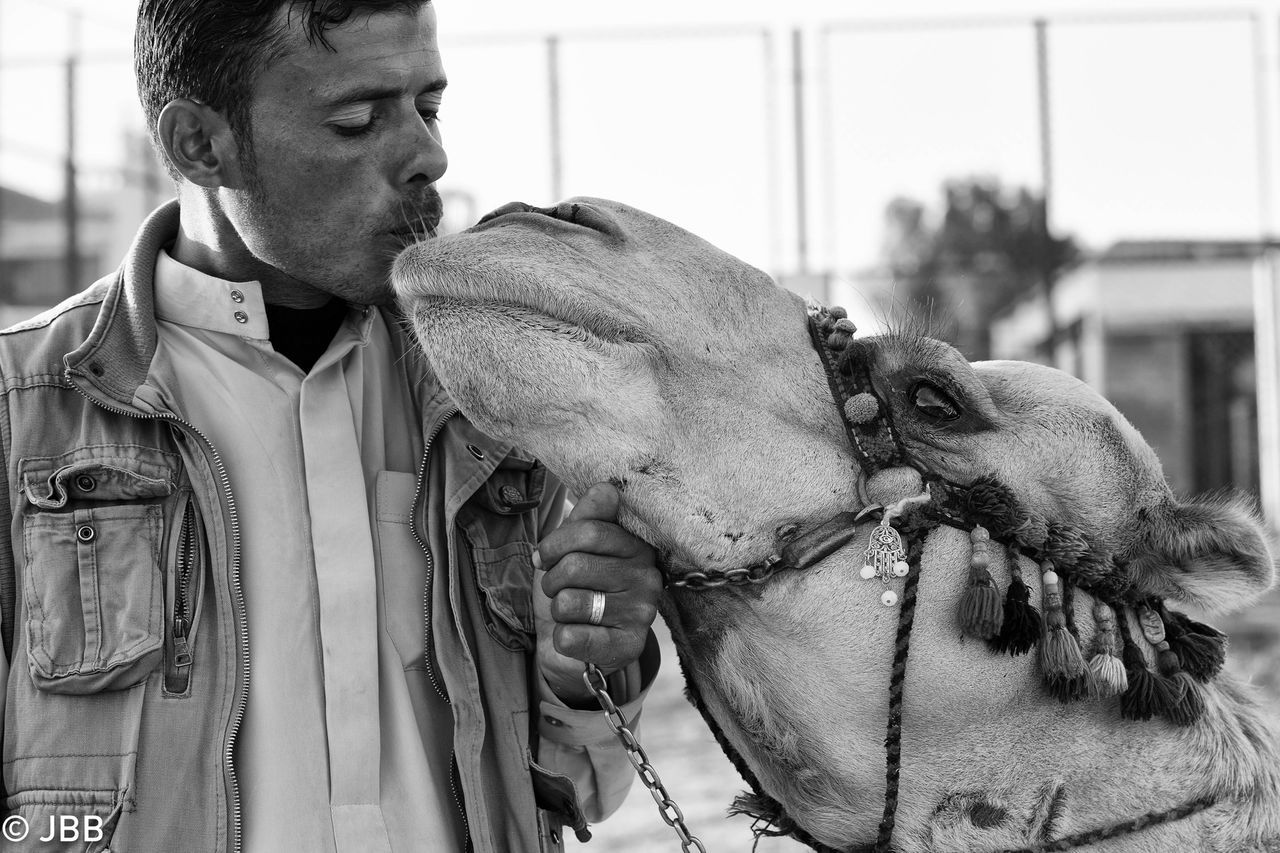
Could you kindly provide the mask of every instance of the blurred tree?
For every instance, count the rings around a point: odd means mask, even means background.
[[[1025,188],[1005,188],[996,177],[973,177],[948,181],[943,185],[944,211],[935,221],[920,201],[897,197],[886,207],[883,258],[896,284],[897,295],[911,317],[923,325],[930,335],[951,342],[970,360],[990,357],[989,319],[1026,294],[1043,291],[1060,275],[1078,262],[1081,253],[1072,238],[1046,234],[1044,200]]]

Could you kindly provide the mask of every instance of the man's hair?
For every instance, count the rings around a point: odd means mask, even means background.
[[[258,74],[285,53],[287,28],[299,21],[309,43],[331,47],[324,33],[359,13],[416,10],[431,0],[140,0],[134,41],[134,66],[138,92],[153,142],[174,179],[179,177],[159,146],[157,119],[164,106],[176,98],[190,98],[221,112],[251,159],[250,119],[251,90]],[[278,11],[289,7],[289,15],[277,19]]]

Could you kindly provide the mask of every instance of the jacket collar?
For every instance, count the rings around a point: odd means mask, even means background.
[[[134,395],[145,380],[157,345],[154,296],[154,272],[158,252],[177,237],[179,229],[179,206],[176,199],[160,207],[150,215],[139,230],[122,265],[108,289],[97,318],[87,340],[63,358],[68,378],[76,377],[80,388],[117,406],[134,409]]]

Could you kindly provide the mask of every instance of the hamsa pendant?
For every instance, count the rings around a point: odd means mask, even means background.
[[[869,580],[878,576],[887,585],[893,577],[904,577],[910,572],[900,534],[890,525],[882,521],[872,532],[860,574],[862,578]]]

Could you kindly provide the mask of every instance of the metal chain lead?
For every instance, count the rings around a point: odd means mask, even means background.
[[[657,805],[661,817],[668,826],[672,827],[680,840],[683,853],[693,850],[706,853],[703,843],[687,829],[681,809],[666,790],[642,747],[631,730],[624,714],[619,710],[609,694],[604,676],[594,664],[588,664],[583,676],[584,683],[594,695],[604,711],[608,725],[621,742],[630,762]]]
[[[758,584],[767,581],[781,568],[781,558],[775,555],[762,563],[746,568],[739,568],[722,571],[703,572],[693,571],[669,582],[669,586],[699,591],[718,588],[730,585]]]

